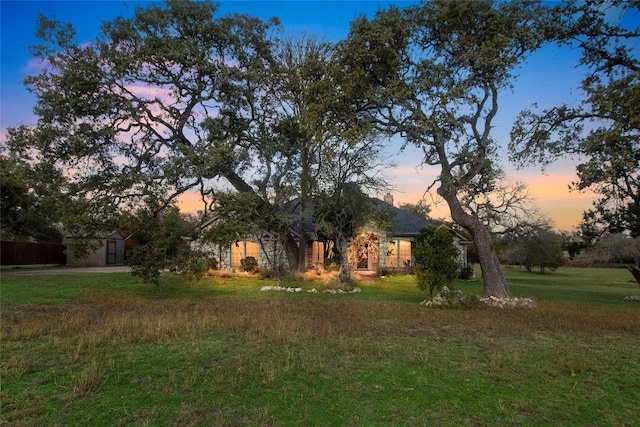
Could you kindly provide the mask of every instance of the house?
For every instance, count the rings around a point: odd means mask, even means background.
[[[360,231],[350,246],[349,261],[356,271],[379,271],[382,267],[403,270],[415,265],[415,248],[416,240],[422,228],[433,226],[434,223],[393,206],[392,202],[373,199],[376,211],[380,212],[385,219],[383,224],[371,224]],[[471,243],[465,236],[449,228],[453,235],[454,244],[459,250],[459,263],[467,266],[467,250]],[[438,227],[448,227],[443,224]]]
[[[124,265],[125,245],[125,240],[119,232],[115,231],[107,235],[103,235],[86,238],[84,237],[74,237],[70,236],[65,239],[67,243],[66,265],[75,267],[82,266],[95,266]],[[72,248],[73,244],[72,241],[77,239],[88,240],[93,244],[100,244],[97,248],[91,251],[85,256],[75,256]]]
[[[371,222],[357,233],[349,247],[349,263],[354,270],[379,272],[382,267],[402,270],[415,265],[415,243],[420,230],[433,224],[425,219],[398,208],[388,201],[373,199],[375,209],[383,220]],[[220,269],[232,270],[241,269],[243,258],[252,257],[258,262],[258,266],[269,268],[287,263],[285,254],[277,235],[269,232],[265,232],[258,235],[249,236],[228,246],[210,245],[195,242],[194,244],[215,258]],[[311,220],[306,220],[305,231],[310,238],[306,250],[306,269],[323,268],[331,255],[330,247],[332,243],[318,240]],[[467,248],[472,243],[461,234],[452,230],[455,244],[460,251],[459,262],[463,265],[467,265]],[[204,228],[211,224],[213,219],[203,224]]]

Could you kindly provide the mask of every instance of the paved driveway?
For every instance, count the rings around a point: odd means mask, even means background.
[[[120,273],[131,272],[131,268],[128,266],[105,266],[101,267],[61,267],[39,268],[22,268],[4,269],[0,270],[0,277],[11,276],[32,276],[55,275],[72,274],[95,273]]]

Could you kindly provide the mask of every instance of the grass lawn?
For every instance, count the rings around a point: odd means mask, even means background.
[[[360,285],[362,292],[355,294],[260,292],[261,287],[275,283],[254,278],[207,278],[193,284],[174,276],[162,277],[161,287],[143,284],[127,274],[97,274],[32,277],[3,277],[0,282],[1,322],[1,392],[0,424],[10,426],[239,426],[396,426],[401,425],[472,426],[638,426],[640,412],[640,302],[622,300],[640,290],[625,270],[568,268],[542,275],[504,268],[513,296],[534,298],[536,309],[501,310],[484,307],[466,311],[434,309],[418,305],[427,295],[417,289],[412,276],[395,276]],[[483,293],[480,281],[458,282],[453,287],[477,294]],[[307,290],[321,285],[310,283],[289,283]]]

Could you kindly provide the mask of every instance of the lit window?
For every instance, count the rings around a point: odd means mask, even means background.
[[[391,242],[387,243],[387,249],[386,266],[389,267],[398,267],[398,247],[397,242]]]
[[[405,267],[411,265],[412,256],[411,255],[411,241],[400,240],[398,241],[399,247],[399,259],[400,267]]]
[[[255,242],[247,241],[240,241],[231,245],[231,258],[230,263],[232,268],[241,268],[241,260],[248,257],[254,257],[259,263],[259,243]]]

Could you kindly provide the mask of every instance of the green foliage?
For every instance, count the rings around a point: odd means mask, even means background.
[[[469,263],[461,267],[459,273],[458,278],[462,280],[469,280],[473,278],[475,273],[473,265]]]
[[[399,204],[398,208],[408,212],[418,217],[423,218],[429,220],[430,218],[431,207],[424,199],[420,199],[417,203],[413,204],[414,203],[409,203]]]
[[[163,250],[166,259],[171,260],[177,257],[181,251],[188,249],[188,240],[193,239],[196,235],[196,222],[194,218],[188,215],[182,214],[177,206],[173,205],[165,209],[159,216],[158,226],[153,235],[153,240],[155,245]]]
[[[322,240],[334,242],[333,250],[340,265],[339,281],[350,281],[350,276],[347,252],[348,245],[356,236],[357,231],[373,218],[373,202],[356,183],[336,180],[329,183],[330,187],[323,197],[320,197],[316,203],[313,216],[316,230]]]
[[[258,269],[258,263],[254,256],[250,256],[245,258],[241,259],[240,263],[241,263],[242,270],[251,273],[255,273]]]
[[[219,15],[219,5],[209,1],[173,1],[165,3],[149,3],[137,8],[132,17],[120,17],[104,23],[96,40],[80,44],[72,25],[41,16],[38,33],[40,44],[31,48],[34,55],[49,67],[24,81],[36,97],[37,125],[10,129],[7,145],[12,153],[66,172],[73,184],[73,192],[83,203],[66,220],[66,227],[90,230],[86,223],[99,219],[86,213],[148,210],[151,216],[159,215],[184,192],[200,190],[205,215],[210,219],[225,208],[217,197],[216,181],[238,193],[247,204],[236,204],[235,216],[217,216],[227,222],[218,225],[214,239],[233,241],[250,225],[281,235],[289,264],[294,267],[304,255],[305,232],[299,227],[309,213],[305,205],[337,169],[342,181],[351,181],[373,189],[379,180],[379,146],[368,122],[347,127],[344,116],[355,116],[351,101],[334,88],[342,86],[342,73],[331,62],[334,45],[311,36],[287,39],[277,36],[280,30],[277,18],[267,21],[241,14]],[[174,236],[179,230],[168,228],[154,236],[171,259],[177,254]],[[283,212],[280,207],[296,197],[304,207],[296,213]],[[149,90],[133,90],[141,83]]]
[[[452,234],[450,230],[444,227],[429,227],[421,229],[416,241],[415,255],[417,268],[416,277],[418,287],[423,291],[429,288],[430,296],[433,296],[433,290],[442,288],[443,286],[448,285],[456,278],[460,267],[457,258],[459,254],[458,249],[454,246]]]
[[[478,198],[491,193],[500,174],[496,142],[491,136],[502,90],[510,87],[514,71],[533,52],[539,48],[546,36],[547,7],[539,3],[525,2],[483,2],[477,1],[455,2],[424,2],[401,9],[394,7],[380,11],[370,20],[362,16],[352,22],[349,37],[340,46],[338,54],[342,72],[352,81],[352,96],[361,107],[360,120],[373,122],[387,134],[403,136],[405,144],[420,147],[424,164],[439,167],[438,184],[431,185],[450,207],[452,219],[470,233],[481,251],[479,259],[489,295],[501,296],[510,295],[486,227],[472,207],[480,204]]]
[[[587,70],[581,86],[584,97],[580,104],[562,105],[541,111],[536,106],[521,113],[511,132],[510,157],[520,165],[546,165],[567,155],[577,156],[580,160],[576,171],[579,180],[571,185],[576,190],[591,190],[600,195],[592,208],[583,214],[583,226],[613,233],[627,231],[635,236],[640,235],[640,155],[640,58],[634,46],[640,38],[640,28],[636,21],[625,24],[610,17],[609,12],[615,9],[617,14],[632,16],[640,12],[638,2],[615,1],[605,2],[590,0],[582,2],[565,2],[558,5],[556,10],[557,18],[549,20],[548,24],[556,42],[569,48],[580,49],[583,55],[578,64]]]
[[[57,227],[61,217],[60,213],[63,203],[62,185],[63,177],[50,169],[29,165],[16,158],[10,158],[0,155],[0,227],[3,240],[13,240],[17,241],[33,239],[38,242],[53,243],[61,243],[63,239],[62,233]]]
[[[165,266],[164,253],[151,244],[136,247],[132,250],[127,260],[127,264],[132,267],[132,275],[139,277],[146,283],[151,283],[159,287],[160,282],[159,280],[161,271]]]
[[[561,235],[552,230],[550,222],[545,220],[540,222],[531,222],[523,221],[517,224],[512,228],[503,233],[499,241],[503,247],[501,251],[503,260],[512,265],[520,265],[525,267],[529,271],[535,268],[543,273],[547,270],[554,270],[561,266],[563,262],[562,250],[563,244],[563,239]]]
[[[199,281],[210,270],[217,270],[217,260],[209,256],[206,252],[190,248],[186,248],[181,250],[176,260],[176,268],[177,272],[183,275],[190,280]]]
[[[274,225],[269,222],[271,215],[267,212],[265,213],[259,198],[255,194],[247,193],[238,193],[220,192],[215,195],[213,200],[215,207],[212,218],[199,236],[200,241],[228,247],[235,242],[242,240],[248,235],[258,234],[263,231],[271,229]],[[261,211],[266,215],[260,215]]]
[[[133,274],[141,277],[143,281],[158,284],[160,270],[168,267],[175,269],[177,265],[183,262],[188,266],[191,255],[201,260],[202,254],[191,254],[188,242],[196,236],[196,224],[192,217],[181,214],[178,207],[174,205],[170,205],[160,212],[150,209],[141,209],[133,214],[124,215],[119,226],[124,233],[129,236],[129,241],[132,246],[127,262],[133,269]]]

